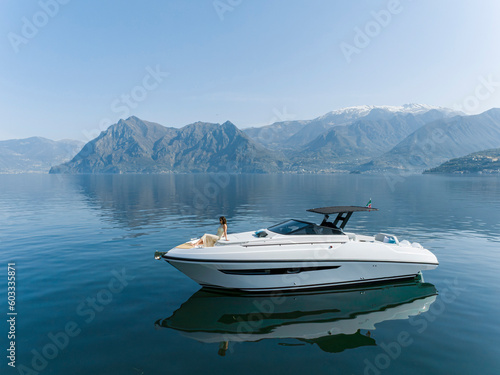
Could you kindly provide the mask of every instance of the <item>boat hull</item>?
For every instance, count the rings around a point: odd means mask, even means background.
[[[204,287],[216,288],[233,289],[251,292],[324,288],[414,278],[423,270],[430,270],[436,268],[437,264],[406,262],[374,261],[260,261],[253,262],[209,261],[197,261],[188,259],[170,258],[167,254],[164,258],[177,269]]]

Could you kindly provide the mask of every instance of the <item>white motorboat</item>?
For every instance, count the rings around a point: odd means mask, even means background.
[[[307,211],[324,215],[324,219],[320,224],[299,220],[289,220],[265,229],[228,235],[228,240],[218,240],[213,247],[193,247],[195,241],[182,244],[166,252],[155,252],[155,258],[165,260],[192,279],[204,287],[231,289],[254,292],[259,291],[290,290],[330,287],[414,278],[423,270],[430,270],[438,267],[438,261],[435,255],[417,243],[406,241],[399,241],[395,235],[383,233],[372,236],[361,235],[343,231],[353,212],[370,211],[378,210],[373,208],[353,206],[335,206],[311,209]],[[335,220],[328,221],[331,214],[337,214]]]

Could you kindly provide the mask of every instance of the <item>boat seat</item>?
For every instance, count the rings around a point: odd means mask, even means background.
[[[316,234],[315,228],[311,226],[309,226],[305,228],[306,235],[307,234]]]

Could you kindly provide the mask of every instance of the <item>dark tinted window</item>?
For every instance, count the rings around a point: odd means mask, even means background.
[[[313,223],[304,222],[296,220],[287,220],[287,221],[270,227],[267,229],[273,232],[285,235],[312,235],[316,234],[321,235],[338,235],[343,233],[340,229],[336,228],[328,227],[324,226],[320,226]]]
[[[301,230],[304,229],[309,226],[313,226],[313,224],[305,222],[303,222],[295,220],[289,220],[282,223],[272,226],[268,228],[270,231],[281,234],[295,234],[293,233]]]

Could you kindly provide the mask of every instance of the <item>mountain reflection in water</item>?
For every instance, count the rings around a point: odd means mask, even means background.
[[[181,331],[183,335],[204,343],[221,343],[219,353],[223,356],[230,342],[253,342],[265,339],[296,339],[303,343],[317,344],[324,352],[341,352],[345,350],[365,346],[376,345],[375,340],[369,336],[377,323],[392,320],[404,320],[427,311],[436,298],[437,292],[433,284],[417,281],[413,281],[360,288],[296,293],[282,293],[262,295],[250,294],[228,294],[202,289],[193,294],[185,303],[168,318],[156,320],[155,325]]]

